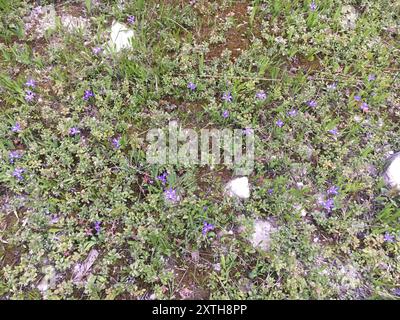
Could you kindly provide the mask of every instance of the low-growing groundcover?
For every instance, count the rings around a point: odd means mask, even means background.
[[[384,184],[381,174],[388,157],[399,150],[400,88],[400,2],[393,0],[320,0],[186,1],[126,0],[44,1],[0,0],[0,207],[0,296],[4,299],[348,299],[395,298],[400,296],[400,197]],[[249,178],[250,196],[247,200],[227,196],[224,187],[234,176],[233,167],[170,164],[157,165],[146,162],[146,133],[153,128],[165,128],[172,119],[186,129],[221,128],[253,130],[255,135],[255,167]],[[128,47],[118,51],[108,49],[112,22],[119,22],[134,32]],[[252,237],[257,220],[271,232],[268,246],[256,246]]]

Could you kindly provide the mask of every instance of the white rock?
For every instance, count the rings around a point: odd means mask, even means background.
[[[232,180],[227,184],[226,189],[228,193],[229,196],[235,196],[241,198],[246,199],[250,197],[250,191],[249,187],[248,178],[246,177],[240,177],[242,178],[237,178]]]
[[[54,267],[52,266],[47,266],[43,268],[43,273],[44,271],[45,275],[40,282],[37,287],[42,293],[46,292],[48,289],[54,287],[56,283],[57,279],[57,275]]]
[[[254,231],[249,240],[254,248],[258,248],[264,251],[268,251],[269,249],[271,238],[271,234],[277,230],[269,221],[258,219],[254,221]]]
[[[63,15],[61,18],[61,23],[66,30],[70,32],[76,31],[76,30],[80,29],[85,31],[88,27],[88,21],[85,19],[81,17],[76,17],[69,15]]]
[[[342,7],[342,17],[341,24],[343,28],[347,30],[351,30],[355,29],[356,25],[356,21],[358,17],[358,15],[357,11],[353,6],[347,5]]]
[[[108,44],[111,50],[115,50],[117,52],[121,51],[122,49],[131,47],[131,40],[134,36],[134,31],[130,29],[125,25],[114,21],[112,24],[111,31],[110,40]]]
[[[383,176],[386,183],[390,187],[395,189],[400,190],[400,152],[397,153],[390,157],[388,165],[385,171]]]

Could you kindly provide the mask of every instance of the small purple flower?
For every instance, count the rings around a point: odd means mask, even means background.
[[[94,47],[92,50],[93,54],[98,55],[102,50],[102,48],[100,47]]]
[[[393,294],[400,297],[400,287],[398,288],[397,288],[393,290]]]
[[[16,133],[21,131],[21,127],[19,123],[17,122],[11,129],[11,131]]]
[[[372,81],[376,80],[376,76],[374,74],[370,74],[368,77],[368,81]]]
[[[334,200],[332,199],[327,199],[327,200],[323,202],[323,205],[324,209],[328,211],[329,212],[333,209],[334,205]]]
[[[339,132],[337,128],[332,128],[334,129],[328,130],[329,133],[336,136],[336,134],[337,136]]]
[[[101,230],[101,223],[100,221],[96,221],[94,225],[94,229],[96,230],[97,234],[99,234]]]
[[[13,176],[17,179],[19,180],[23,180],[23,176],[22,175],[25,171],[25,169],[21,168],[17,167],[19,168],[15,168],[15,170],[13,172]]]
[[[136,20],[135,16],[131,15],[132,16],[128,16],[127,21],[129,24],[134,24]]]
[[[22,155],[21,154],[19,151],[15,150],[16,151],[11,151],[9,154],[10,163],[14,163],[15,159],[20,159]]]
[[[223,100],[226,102],[232,102],[232,96],[230,92],[225,92],[224,94],[223,92],[222,99]]]
[[[209,231],[214,230],[215,226],[214,225],[207,223],[209,222],[204,221],[202,230],[202,234],[205,235],[209,232]]]
[[[228,110],[224,110],[222,114],[222,115],[224,118],[228,118],[229,116],[229,111]]]
[[[94,93],[90,90],[85,90],[83,98],[83,100],[87,101],[88,100],[92,97],[94,97]]]
[[[164,173],[158,176],[157,175],[157,179],[161,181],[162,185],[165,185],[167,182],[167,178],[168,174],[169,173],[165,172]]]
[[[72,136],[76,135],[80,133],[80,130],[78,128],[74,127],[73,127],[69,129],[69,134]]]
[[[268,194],[271,195],[272,195],[274,191],[271,187],[268,191]]]
[[[357,95],[356,96],[355,94],[354,99],[359,102],[360,100],[361,102],[361,96]]]
[[[333,84],[329,84],[327,87],[328,90],[335,90],[337,87],[337,83],[331,83]]]
[[[315,11],[317,8],[316,4],[313,0],[310,5],[310,9],[311,11]]]
[[[251,135],[255,132],[254,131],[252,128],[247,128],[243,129],[243,132],[246,136]]]
[[[311,100],[307,102],[307,105],[310,107],[315,108],[317,106],[317,102],[315,100]]]
[[[387,232],[385,232],[384,237],[384,241],[386,242],[393,243],[395,241],[395,237],[389,233]]]
[[[25,84],[25,86],[33,88],[35,88],[36,84],[35,86],[35,81],[33,79],[29,79]]]
[[[276,125],[281,128],[284,124],[284,122],[280,119],[279,118],[276,122]]]
[[[266,95],[265,91],[263,90],[259,91],[256,93],[256,98],[260,100],[265,100],[267,96]]]
[[[338,195],[339,187],[335,186],[331,186],[327,191],[327,194],[330,195]]]
[[[189,82],[187,86],[187,88],[193,91],[197,88],[196,84],[192,83],[194,82]]]
[[[112,144],[115,149],[119,149],[121,145],[120,144],[121,137],[117,137],[112,139]]]
[[[35,93],[30,90],[26,90],[25,100],[29,102],[33,101],[35,97]]]
[[[164,196],[167,201],[176,202],[178,201],[178,197],[175,189],[169,188],[164,191]]]
[[[368,104],[364,102],[363,102],[360,107],[360,108],[363,112],[367,112],[369,111]]]
[[[287,113],[288,116],[292,117],[296,116],[298,111],[295,109],[293,109],[288,112]]]

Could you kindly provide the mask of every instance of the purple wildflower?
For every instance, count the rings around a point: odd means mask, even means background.
[[[339,188],[336,186],[331,186],[327,191],[328,195],[338,195]]]
[[[94,47],[92,50],[93,54],[98,55],[102,50],[102,48],[100,47]]]
[[[310,107],[315,108],[317,106],[317,102],[315,100],[311,100],[307,102],[307,105]]]
[[[33,100],[35,97],[35,93],[30,90],[26,90],[25,100],[29,102],[33,101]]]
[[[87,101],[88,100],[92,97],[94,97],[94,93],[90,90],[85,90],[84,94],[83,99]]]
[[[312,1],[310,5],[310,9],[311,11],[315,11],[317,8],[315,1]]]
[[[247,135],[251,135],[255,132],[254,131],[252,128],[245,128],[244,130],[243,128],[243,132],[247,137]]]
[[[21,131],[21,127],[19,123],[17,122],[11,129],[12,132],[19,132]]]
[[[132,16],[128,16],[127,21],[129,24],[134,24],[136,20],[135,16],[131,15]]]
[[[335,90],[337,87],[337,83],[331,83],[333,84],[329,84],[327,87],[328,90]]]
[[[272,195],[274,191],[271,187],[268,191],[268,194],[271,195]]]
[[[281,128],[284,124],[284,122],[280,119],[279,118],[276,122],[276,125]]]
[[[400,297],[400,287],[398,288],[397,288],[393,290],[393,294]]]
[[[214,229],[215,227],[214,225],[207,223],[209,222],[204,221],[202,230],[202,234],[205,235],[210,231]]]
[[[19,151],[15,150],[16,151],[11,151],[9,154],[10,163],[14,163],[15,159],[17,159],[21,158],[22,155],[21,154]]]
[[[337,128],[333,128],[333,129],[327,131],[331,134],[334,135],[338,135],[338,133],[339,133]]]
[[[194,82],[189,82],[187,86],[187,88],[193,91],[197,88],[196,84],[192,83]]]
[[[293,117],[297,115],[297,110],[295,109],[293,109],[288,112],[287,113],[288,116]]]
[[[267,96],[266,95],[265,91],[263,90],[260,91],[256,93],[256,98],[260,100],[265,100]]]
[[[80,133],[80,130],[78,128],[74,127],[73,127],[69,129],[69,134],[72,136],[76,135]]]
[[[168,174],[169,173],[165,172],[164,173],[158,176],[157,175],[157,179],[161,181],[162,185],[165,185],[167,182],[167,178]]]
[[[33,79],[29,79],[25,84],[25,86],[33,88],[35,87],[35,81]]]
[[[96,221],[94,225],[94,229],[96,230],[97,234],[99,234],[101,230],[101,223],[100,221]]]
[[[393,243],[395,241],[395,237],[389,233],[387,232],[385,232],[384,237],[384,241],[386,242]]]
[[[361,101],[361,96],[357,95],[353,97],[355,98],[354,99],[357,101]]]
[[[376,78],[377,77],[373,74],[370,74],[368,77],[368,81],[374,81]]]
[[[224,94],[223,92],[222,100],[224,100],[226,102],[232,102],[232,96],[230,92],[225,92]]]
[[[360,107],[360,108],[363,112],[367,112],[369,111],[368,104],[364,102],[363,102]]]
[[[112,144],[115,149],[119,149],[121,145],[120,144],[121,137],[117,137],[112,139]]]
[[[329,212],[333,209],[334,205],[334,200],[332,199],[327,199],[327,200],[323,202],[323,205],[324,209],[325,209]]]
[[[13,175],[16,179],[21,180],[23,180],[23,176],[22,175],[25,171],[25,169],[21,168],[15,168],[14,172],[13,170]]]
[[[222,115],[224,118],[228,118],[229,116],[229,111],[228,110],[224,110],[222,114]]]
[[[176,202],[178,201],[178,197],[175,189],[169,188],[170,189],[166,189],[164,192],[165,199],[172,202]]]

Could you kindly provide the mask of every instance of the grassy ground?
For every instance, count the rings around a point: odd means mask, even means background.
[[[400,198],[385,187],[380,175],[389,154],[400,150],[399,2],[386,0],[321,0],[313,3],[307,0],[199,1],[56,1],[56,14],[85,18],[87,28],[69,33],[57,18],[56,26],[38,37],[36,27],[26,28],[33,7],[54,3],[50,1],[0,0],[0,206],[0,295],[5,299],[188,299],[345,299],[396,298],[400,293]],[[165,128],[170,120],[177,120],[185,128],[253,128],[256,136],[256,164],[250,177],[251,197],[244,202],[224,196],[224,186],[233,176],[232,168],[221,166],[157,166],[146,163],[146,133],[150,128]],[[128,26],[136,33],[130,49],[110,55],[105,49],[112,20],[125,23],[132,14],[136,20]],[[254,248],[248,240],[254,219],[270,219],[276,227],[268,252]],[[174,188],[181,200],[172,205],[164,200],[165,188]],[[76,266],[85,262],[87,267],[77,282]],[[203,221],[216,227],[203,235]],[[223,102],[221,96],[231,92],[232,102]],[[168,171],[165,183],[157,177]],[[187,88],[189,81],[196,85],[195,91]],[[89,98],[85,90],[91,90],[95,95]]]

